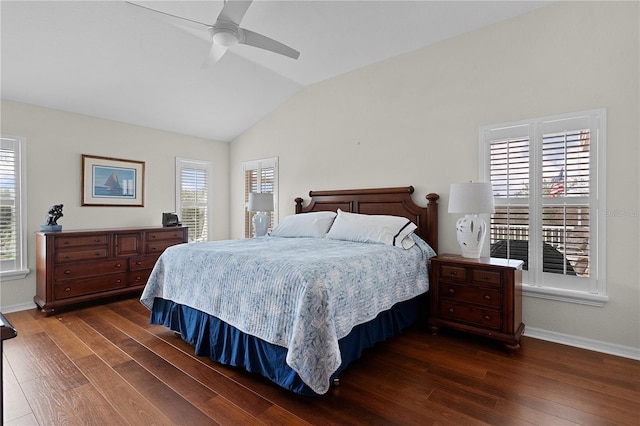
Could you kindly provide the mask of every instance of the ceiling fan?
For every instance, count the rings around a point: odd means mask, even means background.
[[[178,19],[185,23],[197,24],[201,30],[208,31],[212,41],[212,45],[207,58],[202,67],[209,67],[221,59],[228,49],[238,44],[244,44],[270,51],[295,59],[299,57],[300,53],[294,49],[268,37],[239,26],[247,10],[251,4],[253,0],[225,0],[224,5],[214,24],[207,24],[190,19],[174,15],[127,1],[128,4],[160,14]]]

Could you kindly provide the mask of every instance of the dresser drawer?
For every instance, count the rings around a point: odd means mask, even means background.
[[[441,265],[440,274],[442,279],[462,281],[466,281],[466,268],[462,267],[453,266],[447,265]]]
[[[96,293],[125,287],[127,283],[127,279],[125,274],[118,274],[105,277],[98,277],[90,279],[66,282],[59,282],[54,285],[54,295],[56,299],[62,299]]]
[[[99,245],[107,245],[107,234],[95,234],[97,235],[83,236],[76,236],[60,237],[55,239],[55,248],[74,247],[84,246]]]
[[[146,238],[147,242],[150,242],[162,240],[167,240],[174,239],[182,241],[183,237],[183,233],[181,229],[171,229],[173,230],[168,230],[149,232],[146,233]]]
[[[454,299],[460,302],[467,302],[492,308],[501,309],[502,303],[502,293],[498,290],[474,287],[451,283],[441,282],[439,286],[439,292],[442,298]]]
[[[90,262],[76,263],[65,265],[59,265],[54,268],[54,277],[55,281],[74,279],[95,276],[122,272],[126,272],[127,268],[127,259],[122,260],[111,260],[96,262]]]
[[[464,322],[474,325],[480,326],[484,328],[490,328],[498,330],[502,328],[502,312],[464,305],[459,305],[454,303],[442,302],[440,305],[440,313],[442,317],[447,319]]]
[[[161,240],[147,244],[146,251],[147,254],[152,254],[156,253],[159,254],[163,252],[167,248],[173,245],[180,244],[184,242],[181,240],[177,240],[173,239],[171,240]]]
[[[131,286],[145,285],[152,271],[151,269],[146,269],[148,270],[143,270],[131,272],[128,277],[128,285]]]
[[[489,285],[498,286],[501,284],[501,275],[499,272],[489,271],[481,269],[473,269],[472,274],[472,279],[474,283],[485,284]]]
[[[95,259],[103,259],[108,257],[108,251],[106,247],[97,247],[94,249],[87,250],[69,251],[60,251],[55,254],[55,262],[58,263],[75,261]]]
[[[129,259],[129,270],[132,271],[148,269],[152,269],[156,262],[159,257],[159,254],[153,254],[155,255],[141,256],[133,257]]]

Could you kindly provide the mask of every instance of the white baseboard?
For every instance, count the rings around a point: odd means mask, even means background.
[[[640,360],[640,348],[636,348],[629,346],[619,345],[601,341],[584,338],[527,326],[524,335],[530,337],[585,349],[636,360]]]
[[[26,303],[14,305],[4,306],[0,306],[0,312],[4,313],[4,314],[8,313],[15,312],[32,309],[36,308],[36,304],[33,302],[29,302],[31,303]]]

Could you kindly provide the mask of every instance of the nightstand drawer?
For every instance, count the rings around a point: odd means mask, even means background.
[[[472,274],[472,278],[473,282],[478,283],[491,285],[498,286],[501,284],[501,274],[497,272],[490,271],[479,269],[473,269]]]
[[[493,308],[501,309],[502,303],[502,293],[498,290],[487,289],[483,288],[471,287],[464,285],[449,283],[440,283],[439,291],[442,298],[449,298],[461,302],[466,302]]]
[[[442,265],[440,270],[440,274],[441,278],[446,279],[461,281],[466,281],[466,268],[446,265]]]
[[[440,312],[442,317],[448,319],[467,323],[478,326],[491,328],[499,330],[502,326],[502,316],[500,312],[481,308],[445,302],[442,302],[440,306]]]

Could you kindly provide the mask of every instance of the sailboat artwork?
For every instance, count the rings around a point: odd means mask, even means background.
[[[82,154],[82,206],[99,206],[144,207],[145,162],[140,161],[119,159],[108,157],[102,157]]]
[[[93,197],[100,197],[135,198],[135,177],[136,170],[134,169],[94,166],[94,178]]]

